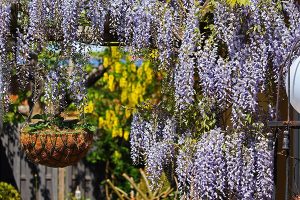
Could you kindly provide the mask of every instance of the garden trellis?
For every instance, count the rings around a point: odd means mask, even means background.
[[[274,117],[277,80],[280,68],[300,33],[299,19],[300,13],[298,1],[252,0],[247,1],[199,0],[169,0],[165,1],[153,0],[32,0],[2,1],[0,9],[0,37],[1,95],[6,106],[12,72],[19,77],[20,86],[32,81],[37,84],[44,80],[46,97],[59,111],[63,106],[69,93],[73,101],[82,104],[84,100],[84,80],[83,61],[79,60],[75,43],[104,43],[107,31],[122,44],[138,55],[147,55],[156,51],[155,61],[159,64],[158,69],[166,74],[163,89],[164,98],[162,102],[151,109],[140,108],[133,118],[131,134],[131,150],[132,158],[135,163],[144,162],[153,187],[160,187],[155,184],[163,172],[167,173],[172,181],[174,175],[178,180],[180,193],[184,199],[271,199],[274,191],[273,163],[274,151],[267,133],[271,132],[266,123]],[[61,65],[49,69],[38,61],[36,65],[32,65],[31,53],[37,55],[49,45],[55,45],[62,57],[73,59],[75,63],[71,74]],[[43,91],[36,89],[36,96]]]

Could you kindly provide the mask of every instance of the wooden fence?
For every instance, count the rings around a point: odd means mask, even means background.
[[[16,187],[20,192],[23,200],[56,200],[71,199],[71,195],[75,192],[76,188],[78,187],[82,195],[85,199],[106,199],[100,194],[104,194],[100,185],[100,182],[104,179],[101,176],[103,169],[99,164],[89,164],[85,161],[82,161],[75,166],[66,167],[62,169],[52,168],[34,164],[27,160],[23,152],[21,151],[19,141],[19,127],[9,126],[4,128],[2,133],[0,133],[0,181],[8,182]]]

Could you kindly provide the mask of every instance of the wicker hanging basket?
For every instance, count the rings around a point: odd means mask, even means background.
[[[90,148],[92,144],[93,138],[93,134],[83,129],[73,130],[67,129],[59,130],[55,127],[51,128],[46,128],[42,130],[31,132],[26,131],[26,128],[22,129],[20,138],[21,146],[28,158],[31,162],[51,167],[64,167],[76,164],[80,159],[84,157]]]

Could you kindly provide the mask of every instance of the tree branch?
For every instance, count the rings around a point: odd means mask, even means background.
[[[101,67],[100,69],[93,72],[89,75],[85,83],[85,87],[92,87],[103,75],[107,70],[107,68],[105,68]]]

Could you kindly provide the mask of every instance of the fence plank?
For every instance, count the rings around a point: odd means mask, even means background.
[[[52,168],[52,189],[53,187],[52,192],[52,196],[54,200],[57,200],[58,198],[58,188],[57,190],[58,182],[58,169],[56,168]]]
[[[65,177],[66,175],[65,182],[65,195],[68,196],[72,193],[72,166],[70,166],[66,167]]]
[[[40,200],[49,199],[46,192],[47,189],[46,184],[45,174],[46,172],[46,167],[44,166],[39,165],[38,168],[39,168],[39,172],[38,176],[40,177],[39,195],[38,196]]]
[[[65,170],[64,168],[60,168],[58,171],[58,200],[64,200],[65,198],[64,190],[65,188]]]
[[[29,186],[30,187],[28,179],[28,165],[26,161],[24,155],[25,157],[24,153],[21,154],[20,167],[21,165],[20,172],[20,190],[22,198],[23,199],[30,199],[28,198],[31,197]],[[29,198],[31,199],[33,198]]]
[[[15,153],[13,159],[13,168],[14,176],[15,180],[19,180],[17,181],[16,181],[18,189],[19,187],[20,189],[20,175],[21,177],[20,171],[21,153],[19,141],[20,135],[18,129],[19,131],[20,126],[17,126],[17,129],[11,134],[15,135],[15,145],[13,146],[13,150]]]

